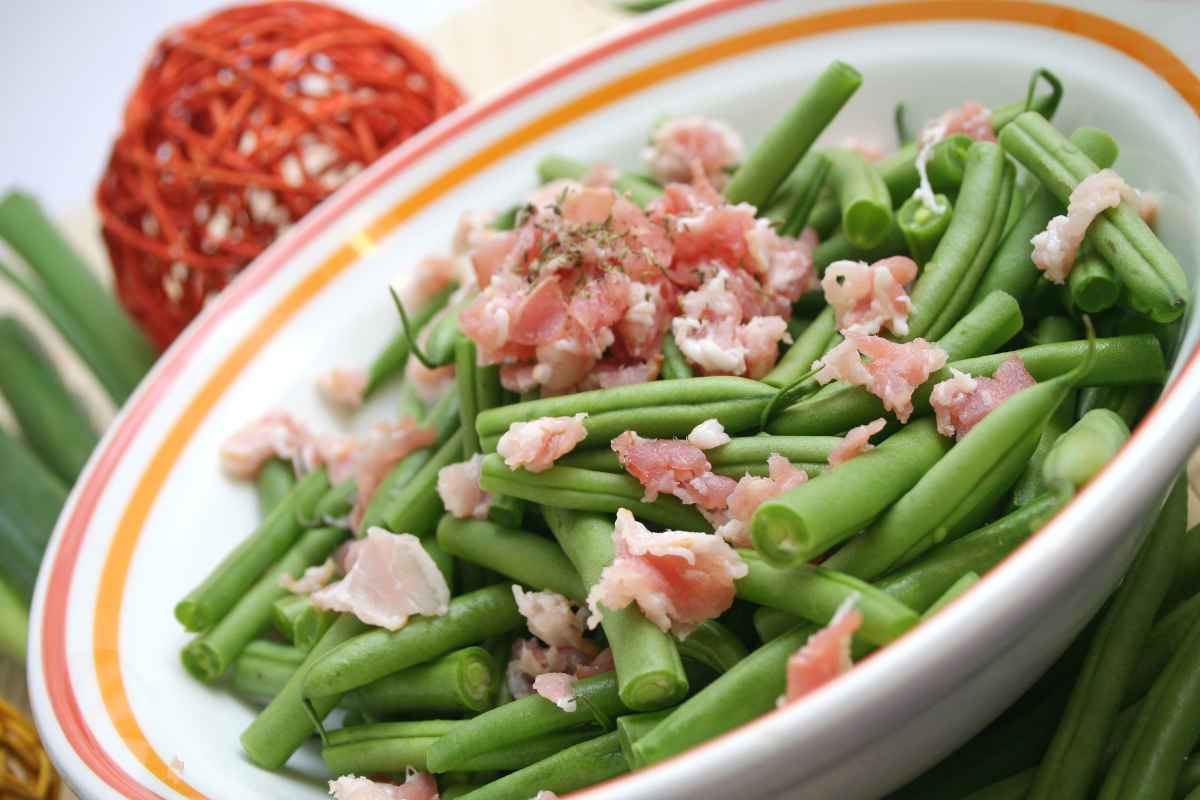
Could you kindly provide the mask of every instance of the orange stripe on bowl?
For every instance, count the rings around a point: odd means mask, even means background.
[[[633,72],[566,103],[487,146],[411,194],[369,225],[353,245],[380,239],[437,198],[509,154],[580,117],[652,85],[711,63],[787,41],[855,27],[941,20],[981,20],[1033,24],[1076,34],[1103,43],[1140,61],[1169,83],[1200,113],[1200,82],[1184,63],[1151,37],[1114,21],[1085,12],[1037,2],[1018,0],[978,0],[971,2],[930,0],[841,9],[764,27],[706,45]],[[187,797],[201,796],[169,770],[161,756],[152,750],[135,718],[125,690],[118,657],[120,610],[130,563],[144,523],[167,477],[192,435],[233,380],[281,327],[357,257],[356,247],[346,243],[286,295],[233,351],[188,405],[154,455],[124,511],[103,568],[94,624],[94,659],[103,699],[116,729],[132,753],[151,773]],[[727,0],[662,21],[651,29],[636,31],[571,63],[558,74],[565,74],[655,34],[747,4],[753,0]],[[65,663],[65,641],[56,645],[49,627],[65,617],[65,597],[62,603],[47,604],[45,669],[60,690],[71,691]],[[75,750],[95,768],[97,759],[116,767],[85,728],[79,737],[79,725],[63,725]],[[149,795],[132,777],[120,773],[118,786],[106,769],[104,779],[120,791]],[[71,520],[81,532],[91,515],[91,506]],[[521,87],[507,100],[511,101],[541,83]],[[92,478],[106,481],[113,464]],[[70,711],[79,714],[72,694]],[[193,336],[193,348],[203,340]]]

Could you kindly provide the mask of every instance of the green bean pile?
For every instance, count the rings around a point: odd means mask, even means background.
[[[543,397],[510,392],[458,324],[466,303],[448,286],[418,308],[400,310],[403,325],[367,370],[366,395],[399,381],[411,359],[431,368],[454,365],[454,387],[428,410],[409,381],[401,385],[401,411],[436,432],[436,441],[401,458],[378,486],[354,531],[345,522],[358,492],[353,480],[333,485],[324,467],[297,476],[283,460],[269,461],[256,476],[263,522],[174,609],[180,624],[197,636],[182,649],[183,666],[201,682],[231,677],[232,690],[264,706],[240,739],[245,755],[260,768],[279,770],[304,743],[318,740],[331,776],[433,774],[443,798],[530,800],[543,790],[566,793],[666,759],[773,710],[786,687],[788,660],[848,602],[863,616],[851,648],[855,659],[892,641],[955,599],[1040,528],[1116,454],[1162,387],[1189,295],[1181,267],[1127,201],[1095,218],[1069,282],[1051,285],[1033,263],[1031,238],[1063,211],[1079,182],[1117,161],[1118,144],[1100,129],[1083,127],[1064,136],[1050,122],[1063,94],[1060,82],[1044,70],[1035,72],[1025,100],[994,108],[988,119],[998,141],[954,133],[923,152],[917,140],[874,162],[858,148],[812,146],[863,81],[851,66],[834,62],[727,177],[725,201],[750,204],[784,236],[820,235],[812,257],[818,277],[834,261],[910,256],[918,266],[906,327],[890,340],[932,342],[947,358],[912,395],[912,417],[899,416],[867,387],[836,381],[818,384],[814,364],[849,337],[818,287],[795,302],[778,362],[762,379],[698,374],[668,329],[662,341],[661,374],[650,382]],[[1006,717],[901,794],[915,796],[1170,798],[1200,785],[1200,668],[1200,532],[1185,534],[1185,488],[1179,480],[1121,587],[1078,645]],[[669,494],[651,497],[609,445],[628,430],[646,438],[680,439],[711,419],[733,438],[704,454],[719,477],[768,476],[768,457],[780,455],[810,478],[757,507],[735,554],[745,568],[730,608],[681,639],[663,630],[636,605],[594,608],[613,666],[575,681],[571,711],[535,694],[514,698],[504,676],[514,641],[530,636],[511,587],[556,593],[580,608],[616,556],[613,515],[621,508],[655,528],[712,533],[713,517]],[[322,609],[282,586],[374,526],[417,536],[452,591],[444,614],[414,617],[394,631]],[[961,373],[987,379],[1016,357],[1036,382],[993,407],[957,441],[934,422],[935,386]],[[539,473],[510,468],[496,447],[515,424],[582,414],[582,442]],[[463,519],[446,512],[436,488],[441,470],[467,461],[478,465],[479,487],[492,497],[487,519]],[[879,418],[886,424],[873,446],[842,463],[832,458],[848,431]],[[665,189],[649,176],[620,172],[611,184],[637,205],[653,204]],[[551,155],[538,166],[540,180],[583,179],[590,165]],[[500,230],[520,223],[519,208],[491,223]],[[932,207],[914,193],[926,178],[937,199]]]

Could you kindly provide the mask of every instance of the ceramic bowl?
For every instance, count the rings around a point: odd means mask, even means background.
[[[1162,193],[1160,232],[1195,280],[1200,234],[1194,209],[1200,207],[1200,78],[1164,41],[1190,46],[1198,17],[1181,3],[1109,3],[1074,9],[1037,2],[899,2],[874,4],[727,1],[668,9],[545,68],[518,84],[445,119],[371,168],[316,211],[247,270],[165,355],[108,432],[71,496],[41,571],[34,612],[29,678],[37,721],[49,751],[71,785],[84,797],[318,798],[324,795],[318,752],[306,748],[280,773],[261,772],[242,757],[237,738],[256,711],[220,688],[198,685],[180,667],[178,654],[187,637],[170,613],[174,604],[257,522],[253,490],[223,478],[217,467],[217,445],[235,425],[282,404],[319,427],[345,426],[317,402],[312,379],[332,364],[365,363],[397,326],[384,286],[422,254],[444,247],[463,208],[505,208],[533,186],[537,158],[552,151],[632,167],[648,128],[663,113],[696,112],[729,119],[753,142],[823,66],[836,57],[857,65],[865,85],[825,135],[829,142],[854,134],[890,147],[892,106],[903,99],[917,121],[972,97],[992,106],[1023,97],[1030,70],[1044,65],[1061,75],[1067,90],[1057,120],[1066,130],[1087,123],[1108,128],[1124,146],[1117,168],[1133,183]],[[1200,369],[1191,356],[1200,331],[1190,314],[1170,387],[1115,461],[1057,518],[951,607],[814,695],[664,764],[583,793],[587,798],[875,798],[919,772],[996,715],[1056,656],[1115,584],[1172,477],[1200,438],[1200,417],[1189,411],[1200,395]],[[365,415],[386,413],[394,398],[381,397]]]

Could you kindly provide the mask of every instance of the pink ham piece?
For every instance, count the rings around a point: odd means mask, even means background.
[[[620,464],[646,488],[644,501],[653,502],[662,493],[672,494],[687,504],[694,504],[704,509],[720,509],[725,507],[729,494],[736,484],[732,479],[714,474],[702,450],[687,441],[668,439],[646,439],[631,431],[627,431],[612,440],[611,447],[617,453]]]
[[[351,456],[351,474],[356,483],[357,493],[350,517],[350,524],[353,529],[357,529],[377,488],[395,464],[416,450],[432,445],[436,442],[437,432],[430,428],[419,427],[412,418],[406,417],[397,422],[385,422],[374,425],[365,436],[354,438]],[[331,468],[330,478],[333,483],[340,482]]]
[[[926,167],[934,147],[951,135],[964,134],[977,141],[996,141],[989,109],[974,101],[968,101],[959,107],[948,109],[937,118],[927,123],[918,136],[919,146],[916,164],[920,180],[919,187],[914,193],[928,209],[940,210],[928,178]]]
[[[330,404],[338,408],[355,409],[361,406],[368,383],[368,375],[365,370],[357,368],[334,368],[318,378],[317,384],[322,397]]]
[[[409,534],[393,534],[380,527],[372,527],[345,578],[312,594],[311,601],[316,608],[353,614],[364,623],[394,631],[403,627],[412,615],[439,616],[447,613],[450,593],[444,577],[417,538]]]
[[[732,605],[735,592],[734,581],[748,574],[748,568],[734,550],[720,537],[699,533],[672,531],[653,533],[635,519],[629,509],[618,509],[613,537],[616,558],[602,573],[599,581],[592,587],[587,600],[591,614],[587,624],[593,628],[600,623],[600,605],[617,610],[635,602],[647,618],[665,632],[669,631],[684,639],[700,622],[717,617]]]
[[[938,431],[943,435],[961,439],[991,411],[1017,392],[1035,385],[1036,381],[1028,371],[1019,355],[1014,354],[1001,364],[992,377],[974,378],[957,370],[952,370],[953,377],[935,385],[929,400],[936,414]]]
[[[329,793],[336,800],[438,800],[439,795],[436,782],[433,776],[427,773],[418,772],[409,768],[406,773],[406,779],[403,785],[375,782],[363,777],[346,775],[329,782]]]
[[[426,405],[434,405],[454,384],[455,373],[453,365],[430,369],[421,364],[416,358],[410,358],[405,369],[405,376],[412,384],[419,399]]]
[[[219,453],[222,466],[226,473],[238,479],[252,479],[266,460],[277,457],[291,462],[298,473],[309,472],[323,463],[317,438],[289,413],[277,410],[270,412],[240,428],[222,443]]]
[[[329,558],[322,564],[308,567],[298,579],[284,572],[279,577],[279,585],[290,592],[296,594],[307,594],[317,591],[335,579],[338,575],[337,564],[333,558]]]
[[[655,380],[658,376],[661,364],[661,356],[655,353],[649,361],[623,364],[614,362],[600,362],[593,369],[579,384],[580,391],[640,384]]]
[[[907,422],[913,410],[911,399],[915,389],[926,381],[932,373],[945,365],[948,358],[944,350],[920,338],[902,344],[894,343],[880,337],[845,331],[845,340],[814,364],[820,370],[814,377],[821,386],[834,380],[864,387],[883,401],[885,409],[894,412],[901,422]],[[867,356],[869,361],[863,362],[859,354]]]
[[[574,689],[575,678],[565,673],[545,673],[535,677],[532,686],[534,692],[552,702],[562,710],[568,712],[574,712],[577,706]]]
[[[686,438],[689,443],[702,450],[712,449],[730,442],[731,438],[725,431],[720,421],[714,418],[706,420],[695,427]]]
[[[779,235],[766,219],[758,219],[754,228],[746,232],[750,260],[746,266],[759,277],[768,293],[793,302],[815,285],[816,277],[813,267],[813,250],[818,242],[815,230],[807,227],[799,238],[791,238]]]
[[[583,638],[584,622],[582,613],[573,610],[570,601],[564,596],[551,591],[527,592],[515,584],[512,588],[518,610],[526,620],[529,631],[548,645],[560,648],[571,648],[586,653],[596,653],[595,645]]]
[[[742,159],[743,145],[740,135],[724,121],[693,115],[670,119],[657,126],[652,132],[649,145],[644,148],[642,156],[651,173],[660,183],[685,182],[691,179],[694,164],[698,164],[701,171],[716,188],[722,188],[730,175],[726,172]]]
[[[779,496],[809,480],[807,473],[791,464],[787,459],[773,452],[768,459],[769,477],[745,475],[738,482],[728,499],[728,521],[719,527],[716,533],[736,547],[752,547],[749,535],[750,523],[755,511],[762,503]]]
[[[533,682],[540,675],[558,673],[583,678],[613,670],[611,650],[606,649],[597,654],[590,642],[587,652],[570,647],[544,646],[535,639],[523,639],[513,643],[510,660],[506,669],[506,678],[509,690],[515,699],[527,696],[534,691]]]
[[[1031,241],[1034,247],[1032,260],[1049,281],[1058,284],[1065,282],[1073,267],[1079,249],[1092,222],[1104,210],[1119,206],[1123,200],[1140,207],[1139,194],[1111,169],[1104,169],[1083,179],[1071,193],[1066,214],[1053,217],[1044,231],[1034,236]]]
[[[461,282],[461,269],[458,262],[454,258],[436,255],[432,255],[421,259],[413,268],[407,269],[392,282],[391,286],[395,291],[401,302],[410,313],[425,304],[434,296],[451,284]],[[467,214],[459,221],[460,229],[455,232],[455,246],[458,247],[460,236],[463,241],[477,238],[486,228],[486,221],[478,228],[474,227],[475,223],[483,217],[477,214]]]
[[[893,256],[868,265],[862,261],[839,260],[829,265],[821,283],[826,300],[835,310],[838,329],[877,335],[884,327],[900,337],[908,333],[907,318],[913,305],[905,289],[917,276],[917,265],[912,259],[902,256]]]
[[[543,417],[531,421],[513,423],[497,442],[496,451],[504,460],[507,466],[514,470],[521,468],[535,473],[544,471],[552,467],[557,459],[567,454],[586,438],[587,432],[582,422],[588,414],[582,412],[570,417]]]
[[[874,447],[869,441],[870,437],[882,431],[886,424],[886,420],[881,417],[871,422],[852,428],[830,454],[828,458],[829,464],[835,467],[852,459],[861,453]]]
[[[853,666],[850,651],[853,636],[862,623],[862,613],[853,606],[859,596],[855,593],[839,608],[829,624],[809,637],[805,645],[789,658],[787,669],[787,688],[784,703],[794,702],[848,671]]]
[[[472,518],[482,520],[487,518],[491,502],[491,496],[482,490],[479,484],[483,456],[477,453],[470,460],[446,466],[438,470],[437,491],[447,512],[459,519]]]

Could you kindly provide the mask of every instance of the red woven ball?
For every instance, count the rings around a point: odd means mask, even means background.
[[[157,45],[125,109],[123,127],[97,191],[97,203],[121,301],[158,345],[166,347],[209,300],[258,254],[314,206],[368,164],[462,103],[464,95],[424,48],[403,35],[328,6],[302,2],[275,2],[231,8],[167,34]]]

